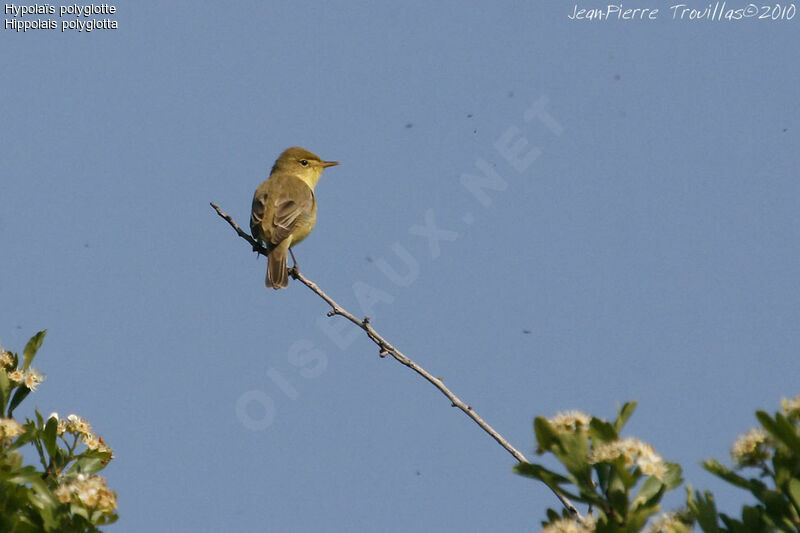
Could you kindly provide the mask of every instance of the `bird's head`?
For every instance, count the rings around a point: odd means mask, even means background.
[[[335,161],[325,161],[315,154],[301,147],[291,147],[282,152],[274,164],[271,174],[277,171],[290,173],[297,176],[307,183],[313,189],[325,168],[340,164]]]

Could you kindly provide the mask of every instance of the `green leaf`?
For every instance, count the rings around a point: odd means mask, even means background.
[[[11,446],[11,449],[16,449],[38,438],[38,429],[35,425],[33,421],[29,420],[23,425],[24,430],[23,434],[18,437]]]
[[[581,486],[579,495],[573,495],[562,489],[559,490],[570,499],[579,502],[588,504],[594,507],[601,508],[606,506],[606,502],[605,497],[600,495],[591,487]]]
[[[612,476],[611,489],[615,488],[616,484],[620,484],[626,491],[636,485],[642,475],[637,467],[632,472],[626,466],[624,457],[619,457],[611,463],[613,468],[614,475]]]
[[[4,413],[6,410],[7,403],[9,399],[12,388],[12,384],[8,377],[7,373],[4,369],[0,368],[0,414]]]
[[[590,423],[590,435],[594,441],[604,442],[608,442],[616,440],[619,437],[614,425],[604,420],[592,416]]]
[[[783,441],[789,449],[791,453],[795,455],[795,456],[800,455],[800,436],[798,436],[797,431],[792,423],[781,413],[776,413],[776,422],[781,433]]]
[[[55,454],[50,457],[56,469],[60,471],[71,461],[71,457],[66,450],[56,446],[55,450]]]
[[[608,500],[615,512],[617,516],[624,518],[627,517],[629,501],[626,491],[613,488],[608,492]]]
[[[624,426],[633,413],[637,405],[637,402],[626,402],[619,410],[618,416],[614,424],[615,429],[617,434],[620,434]]]
[[[595,528],[596,533],[623,533],[627,530],[623,526],[619,525],[616,520],[610,517],[601,514],[598,518]]]
[[[792,478],[787,485],[787,491],[796,509],[800,510],[800,479],[796,478]]]
[[[53,458],[56,454],[58,448],[56,443],[58,422],[56,418],[49,418],[42,433],[42,439],[49,456]]]
[[[551,451],[556,446],[560,446],[560,441],[558,433],[546,418],[540,416],[535,418],[534,423],[534,429],[538,445],[541,450]]]
[[[539,480],[551,486],[556,486],[560,484],[565,484],[570,482],[569,479],[555,472],[553,472],[545,468],[538,464],[522,462],[513,467],[513,471],[521,475]]]
[[[118,515],[114,514],[110,515],[103,514],[106,512],[99,510],[97,510],[92,514],[91,523],[96,526],[108,525],[113,523],[117,521]]]
[[[744,525],[739,521],[734,519],[723,513],[719,513],[719,517],[722,522],[730,533],[752,533],[745,530]]]
[[[775,517],[779,517],[786,515],[790,514],[790,503],[784,496],[782,493],[775,490],[765,491],[762,500],[766,509],[767,513]],[[775,521],[780,522],[780,517]]]
[[[682,468],[678,463],[665,462],[666,474],[663,481],[667,490],[672,490],[680,485],[684,481],[681,477],[682,473]]]
[[[742,512],[743,523],[744,531],[751,533],[757,533],[766,532],[768,529],[762,518],[763,511],[760,507],[744,506]]]
[[[592,466],[597,476],[598,487],[601,493],[605,493],[608,487],[609,482],[611,478],[612,472],[612,466],[608,464],[604,463],[597,463]]]
[[[800,454],[791,454],[782,446],[778,446],[772,460],[773,471],[772,478],[776,487],[786,487],[789,482],[793,477],[793,472],[797,471],[800,472]]]
[[[41,478],[39,478],[31,482],[33,490],[28,493],[28,497],[30,506],[36,509],[38,517],[42,520],[42,524],[44,528],[36,528],[36,530],[43,531],[58,531],[58,521],[55,516],[60,503],[55,497]]]
[[[71,473],[76,473],[94,474],[104,468],[103,462],[101,459],[93,457],[80,457],[70,466],[69,471]]]
[[[110,515],[105,515],[104,511],[96,510],[92,517],[92,523],[95,525],[108,525],[113,523],[118,520],[118,515],[114,514]]]
[[[550,508],[548,508],[546,512],[547,518],[547,522],[543,522],[543,526],[549,523],[553,522],[562,518],[562,515],[560,515],[554,510]]]
[[[569,484],[574,484],[571,479],[549,470],[537,464],[531,463],[520,463],[513,467],[514,472],[524,476],[533,478],[541,481],[552,490],[572,500],[586,503],[597,504],[603,502],[593,494],[588,495],[588,498],[581,495],[574,494],[560,487],[560,485]],[[111,454],[107,452],[98,458],[106,462],[111,459]]]
[[[575,476],[579,485],[591,487],[591,466],[588,461],[589,444],[587,435],[581,431],[576,433],[566,433],[561,435],[560,441],[562,445],[560,450],[553,450],[557,457],[571,474]]]
[[[41,473],[37,471],[35,467],[29,465],[27,466],[21,467],[11,472],[7,479],[9,482],[19,484],[33,483],[41,481]]]
[[[76,504],[71,502],[70,507],[71,514],[80,516],[84,517],[88,522],[89,518],[89,513],[87,509],[81,505]]]
[[[653,476],[649,476],[642,484],[640,489],[634,501],[636,507],[650,506],[658,504],[666,489],[666,485]]]
[[[791,450],[795,453],[800,453],[800,438],[796,433],[792,424],[781,414],[777,413],[774,420],[764,411],[756,411],[756,417],[762,425],[773,437],[782,442]]]
[[[651,505],[641,506],[636,507],[634,511],[630,512],[626,522],[628,532],[637,533],[641,531],[648,520],[648,519],[659,511],[659,507],[656,503]]]
[[[755,495],[761,494],[766,489],[766,485],[761,482],[754,479],[746,479],[738,475],[715,459],[710,459],[703,462],[702,465],[708,471],[736,486],[749,490]]]
[[[591,467],[588,463],[587,457],[589,448],[588,435],[582,431],[573,432],[556,430],[550,422],[544,417],[535,417],[534,426],[539,449],[549,451],[554,454],[565,467],[569,473],[576,477],[576,485],[591,484]]]
[[[23,385],[17,388],[13,396],[9,405],[7,413],[7,417],[12,417],[14,409],[21,403],[30,392],[30,389]]]
[[[41,346],[47,331],[48,330],[42,330],[34,335],[25,346],[23,354],[23,364],[21,369],[23,372],[28,370],[29,367],[38,350]]]
[[[696,519],[702,530],[706,533],[719,533],[718,520],[718,516],[713,496],[708,490],[704,494],[698,493],[695,495],[691,486],[687,486],[687,506]]]

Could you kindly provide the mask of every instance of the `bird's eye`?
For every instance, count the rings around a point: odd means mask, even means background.
[[[300,164],[305,167],[309,164],[307,160],[303,159],[301,161],[300,159]]]

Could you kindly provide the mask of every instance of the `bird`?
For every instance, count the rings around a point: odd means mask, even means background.
[[[315,227],[317,207],[314,190],[325,168],[339,165],[337,161],[325,161],[315,154],[303,148],[295,146],[284,150],[274,163],[269,176],[256,190],[252,202],[250,225],[252,237],[268,249],[265,286],[276,290],[288,286],[287,253],[291,253],[290,249],[308,236]]]

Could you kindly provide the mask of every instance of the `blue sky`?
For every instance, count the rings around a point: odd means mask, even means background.
[[[430,385],[387,357],[340,319],[327,319],[325,304],[297,282],[279,293],[263,289],[264,265],[207,205],[213,200],[246,227],[252,194],[282,149],[297,144],[342,164],[326,171],[317,189],[318,227],[296,251],[303,271],[352,312],[363,314],[353,285],[381,290],[370,314],[376,328],[401,350],[438,376],[529,457],[533,458],[533,417],[573,408],[612,418],[617,401],[640,401],[627,433],[652,443],[665,458],[681,463],[692,485],[717,491],[723,509],[733,510],[743,496],[721,486],[697,464],[709,456],[726,460],[733,439],[754,425],[754,409],[777,410],[781,397],[799,394],[800,286],[798,183],[800,20],[673,21],[667,4],[639,1],[624,6],[663,9],[657,21],[569,20],[575,4],[555,2],[264,3],[144,2],[117,5],[118,30],[1,32],[0,250],[0,342],[17,351],[38,329],[50,329],[36,362],[48,377],[25,408],[85,415],[116,452],[106,477],[119,496],[121,521],[108,531],[532,531],[556,501],[546,488],[511,473],[514,460]],[[463,174],[476,174],[483,160],[502,178],[503,190],[486,190],[488,206],[462,185]],[[526,139],[532,157],[520,171],[495,146],[505,135]],[[411,228],[425,225],[426,214],[450,236],[435,249]],[[405,280],[385,275],[382,260],[402,274],[401,248],[417,267]],[[538,101],[551,122],[524,116]],[[296,364],[312,352],[315,365]]]

